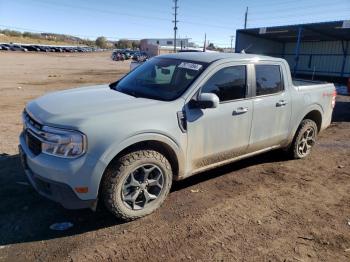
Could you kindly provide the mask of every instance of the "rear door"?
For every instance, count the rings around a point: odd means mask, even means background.
[[[253,100],[253,106],[254,108],[249,151],[254,151],[281,144],[288,138],[290,126],[291,110],[291,100],[287,81],[283,77],[283,72],[281,64],[269,62],[259,62],[254,65],[255,80],[253,84],[253,91],[255,96]]]

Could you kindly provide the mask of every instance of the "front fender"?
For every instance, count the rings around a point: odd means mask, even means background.
[[[179,143],[175,141],[175,139],[169,137],[163,134],[152,132],[137,134],[127,138],[121,142],[112,143],[102,156],[100,157],[101,163],[102,161],[107,169],[108,164],[113,160],[115,156],[128,147],[140,142],[152,141],[156,141],[164,143],[168,145],[175,153],[178,161],[179,169],[179,177],[184,171],[184,165],[185,155]],[[101,176],[102,178],[102,173]]]

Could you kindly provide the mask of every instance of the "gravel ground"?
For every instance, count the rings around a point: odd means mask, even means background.
[[[58,205],[39,196],[27,183],[16,152],[18,135],[21,129],[20,114],[27,101],[50,91],[84,85],[111,82],[128,70],[128,63],[110,61],[108,53],[80,54],[56,54],[0,53],[0,112],[0,261],[99,261],[140,260],[161,261],[165,260],[208,261],[350,261],[350,96],[338,96],[332,124],[320,137],[310,157],[303,160],[288,160],[278,151],[265,154],[206,172],[174,184],[172,191],[163,206],[152,215],[133,222],[123,224],[103,210],[94,213],[88,210],[78,211],[66,211]],[[75,225],[67,231],[58,232],[48,229],[52,223],[70,221]]]

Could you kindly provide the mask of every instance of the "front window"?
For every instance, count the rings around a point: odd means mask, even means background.
[[[166,101],[174,100],[181,96],[193,82],[203,71],[206,68],[207,64],[198,62],[188,61],[176,59],[158,58],[153,58],[138,67],[123,78],[118,82],[112,88],[120,92],[128,94],[136,97],[140,97]]]
[[[234,100],[241,99],[245,98],[247,93],[246,66],[231,66],[222,69],[215,73],[205,84],[202,88],[201,93],[212,93],[216,94],[219,98],[221,103],[222,102]]]

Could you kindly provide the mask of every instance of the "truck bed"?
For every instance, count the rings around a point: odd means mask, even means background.
[[[310,80],[302,79],[293,79],[292,81],[294,86],[305,86],[314,85],[323,84],[327,84],[327,82],[323,81]]]

